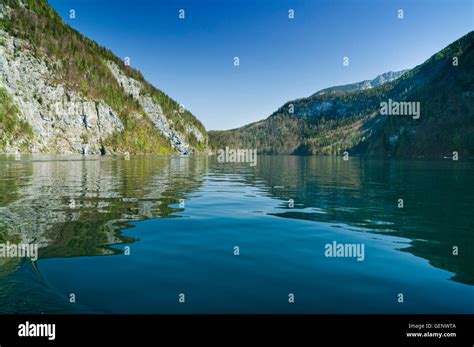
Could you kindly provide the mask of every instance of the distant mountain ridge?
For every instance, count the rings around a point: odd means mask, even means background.
[[[341,87],[327,88],[308,97],[287,102],[266,119],[227,131],[209,131],[210,141],[213,148],[256,148],[260,154],[339,155],[347,151],[351,155],[385,158],[389,157],[406,158],[436,158],[451,157],[455,151],[461,156],[474,156],[474,32],[471,31],[411,70],[395,73],[376,78],[370,88],[363,82]],[[414,119],[410,116],[381,115],[381,103],[386,103],[391,100],[404,103],[415,102],[420,104],[420,119]]]
[[[395,72],[390,71],[380,75],[371,80],[365,80],[360,82],[349,84],[331,87],[323,89],[313,94],[312,96],[316,96],[321,95],[335,93],[344,93],[356,91],[360,90],[364,90],[377,87],[386,83],[388,83],[402,76],[402,75],[409,70],[404,70]]]

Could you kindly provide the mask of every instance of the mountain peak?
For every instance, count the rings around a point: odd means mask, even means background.
[[[311,96],[317,96],[327,94],[345,93],[350,92],[369,89],[388,83],[402,76],[402,75],[409,70],[403,70],[401,71],[391,71],[381,74],[377,76],[371,80],[365,80],[360,82],[349,84],[336,86],[323,89],[319,91]]]

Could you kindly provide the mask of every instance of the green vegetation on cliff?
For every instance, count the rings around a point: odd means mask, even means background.
[[[169,143],[154,126],[151,120],[147,117],[142,108],[131,96],[126,94],[115,78],[107,65],[107,61],[111,61],[118,65],[124,74],[139,81],[144,85],[146,93],[159,103],[166,117],[171,122],[174,129],[182,133],[190,145],[198,149],[204,149],[205,145],[198,142],[195,136],[187,134],[184,130],[186,125],[192,125],[206,135],[205,127],[188,111],[178,112],[180,105],[163,92],[157,89],[145,80],[141,73],[127,65],[109,50],[88,39],[65,23],[49,4],[44,0],[4,0],[4,4],[12,9],[11,13],[0,21],[0,29],[7,31],[12,35],[29,43],[29,47],[18,48],[32,50],[37,57],[48,56],[53,63],[49,67],[55,74],[54,78],[60,83],[64,83],[66,87],[94,100],[103,100],[117,112],[125,128],[124,133],[118,133],[106,140],[106,144],[114,147],[118,150],[128,150],[133,153],[157,153],[164,154],[174,152]]]
[[[0,150],[4,150],[9,140],[14,138],[21,137],[27,139],[32,136],[32,130],[30,125],[26,122],[22,120],[18,117],[18,109],[13,103],[11,99],[8,94],[4,88],[0,88]],[[22,145],[27,146],[27,141]]]
[[[425,157],[438,158],[444,156],[451,156],[454,150],[462,156],[474,156],[474,32],[470,32],[444,49],[434,55],[424,63],[416,67],[401,78],[393,82],[392,90],[388,97],[420,102],[421,108],[421,118],[415,121],[409,117],[397,117],[391,116],[383,118],[380,125],[374,133],[366,149],[362,148],[362,152],[374,156],[417,157]],[[457,59],[457,65],[453,64]],[[396,136],[397,141],[393,142]]]

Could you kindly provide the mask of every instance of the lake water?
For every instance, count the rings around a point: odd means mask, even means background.
[[[459,161],[385,161],[315,157],[279,156],[258,156],[258,165],[218,163],[215,157],[180,158],[176,157],[137,156],[128,161],[111,157],[23,156],[18,162],[12,156],[0,158],[0,241],[37,243],[40,247],[38,261],[14,258],[0,258],[0,313],[353,313],[474,313],[474,163]],[[325,256],[326,245],[334,243],[364,245],[364,258]],[[179,303],[180,294],[185,294],[185,303]],[[75,295],[76,303],[70,303],[71,293]],[[290,293],[294,295],[294,303],[289,302]],[[289,206],[289,199],[294,199],[294,207]],[[397,206],[403,198],[403,209]]]

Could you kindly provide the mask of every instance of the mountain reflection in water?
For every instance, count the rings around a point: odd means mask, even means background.
[[[186,266],[176,262],[184,255],[178,246],[183,241],[207,252],[208,256],[194,252],[195,261],[210,269],[211,261],[218,262],[223,272],[227,262],[221,252],[225,247],[231,249],[236,241],[262,249],[267,261],[280,262],[285,255],[276,255],[277,241],[284,242],[288,251],[288,264],[308,266],[308,259],[322,259],[324,240],[336,240],[339,229],[348,237],[371,237],[369,247],[387,241],[392,249],[386,251],[386,264],[373,265],[392,269],[398,266],[391,257],[402,251],[428,261],[431,266],[452,273],[448,279],[467,286],[464,291],[472,294],[474,282],[474,256],[473,248],[474,194],[471,187],[474,170],[474,163],[466,162],[406,161],[381,161],[352,158],[348,161],[329,157],[259,156],[258,165],[219,163],[212,157],[180,157],[134,156],[129,161],[111,157],[83,157],[35,155],[22,157],[20,161],[4,155],[0,160],[0,242],[38,243],[40,260],[34,264],[24,259],[0,258],[0,302],[3,306],[2,312],[39,312],[52,300],[65,302],[52,307],[53,312],[68,312],[67,293],[62,290],[58,270],[51,270],[60,259],[109,255],[123,257],[123,245],[149,245],[151,252],[159,252],[162,257],[141,262],[137,270],[145,281],[151,268],[158,266]],[[330,266],[319,263],[307,274],[300,274],[288,268],[273,276],[276,282],[292,277],[307,278],[308,283],[301,283],[310,290],[311,277],[322,278]],[[248,264],[238,265],[229,262],[228,267],[238,271],[256,271],[262,264],[247,258]],[[352,277],[353,264],[344,268],[334,265],[338,275]],[[105,308],[88,303],[85,312],[104,312]],[[173,281],[172,276],[162,271],[160,281]],[[466,310],[474,311],[472,297],[466,301]],[[118,312],[134,312],[133,302],[129,308],[117,308]],[[173,218],[184,220],[166,224],[158,222]],[[197,312],[206,312],[209,302],[203,303]],[[373,276],[374,269],[367,265],[366,276]],[[384,253],[378,248],[376,256],[384,260]],[[397,208],[398,199],[403,199],[404,208]],[[151,306],[152,311],[158,313],[161,306]],[[459,255],[453,255],[454,246],[459,247]],[[287,206],[290,199],[294,199],[294,208]],[[316,308],[308,307],[309,312],[321,312]],[[357,306],[350,312],[361,312]],[[70,274],[70,282],[74,282],[74,274]],[[277,307],[276,312],[286,311]]]

